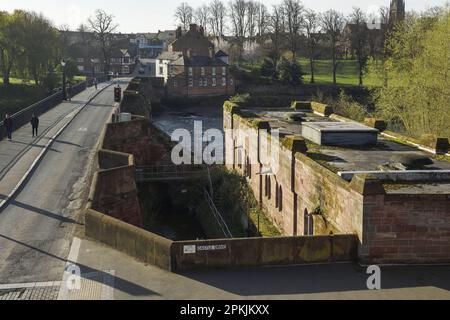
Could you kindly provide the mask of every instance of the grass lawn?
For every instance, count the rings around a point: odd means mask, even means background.
[[[3,86],[2,80],[0,83],[0,119],[3,120],[6,113],[13,114],[30,105],[46,97],[46,90],[34,85],[30,84],[22,84],[22,81],[17,79],[11,79],[11,86],[7,88]]]
[[[359,85],[359,69],[358,64],[356,60],[340,60],[337,70],[336,76],[338,85]],[[314,63],[315,75],[315,79],[316,83],[321,84],[333,84],[332,65],[331,60],[315,60]],[[305,72],[304,79],[305,83],[310,83],[310,67],[309,60],[305,58],[301,58],[300,61],[304,74]],[[363,78],[363,85],[372,85],[371,81]]]

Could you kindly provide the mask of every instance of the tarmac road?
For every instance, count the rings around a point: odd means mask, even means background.
[[[9,284],[33,282],[54,281],[61,280],[75,228],[79,224],[78,219],[78,214],[89,185],[85,176],[100,134],[112,111],[113,99],[113,85],[98,95],[93,101],[82,110],[64,130],[46,154],[24,187],[0,214],[0,284]],[[120,80],[123,89],[129,79]],[[63,103],[55,108],[65,107]]]

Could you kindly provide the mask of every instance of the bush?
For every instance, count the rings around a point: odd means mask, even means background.
[[[274,78],[276,77],[276,68],[272,60],[265,58],[267,59],[264,59],[260,67],[260,72],[261,76],[269,77]]]
[[[335,112],[339,115],[352,119],[356,121],[363,122],[365,118],[370,117],[370,114],[365,107],[360,104],[356,102],[350,97],[341,89],[338,102],[333,106]]]
[[[298,61],[294,60],[289,60],[282,58],[278,64],[277,71],[279,80],[286,84],[298,85],[303,83],[303,72],[301,66]]]

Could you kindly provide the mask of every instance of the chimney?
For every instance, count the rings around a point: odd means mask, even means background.
[[[215,48],[211,47],[209,49],[209,57],[212,59],[214,59],[215,54],[214,49]]]

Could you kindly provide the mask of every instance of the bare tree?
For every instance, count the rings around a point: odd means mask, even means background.
[[[221,0],[214,0],[210,3],[209,7],[210,15],[210,27],[213,35],[217,37],[218,38],[224,34],[224,29],[226,16],[227,14],[227,10],[225,6]]]
[[[261,45],[263,43],[266,32],[267,32],[269,15],[267,9],[265,5],[261,3],[257,3],[257,19],[256,17],[257,23],[257,31],[258,41]]]
[[[334,10],[327,10],[321,17],[321,21],[322,27],[326,34],[330,43],[332,59],[333,83],[336,86],[336,73],[338,64],[337,53],[337,46],[341,36],[345,23],[345,19],[342,13],[340,13]]]
[[[210,11],[208,6],[207,5],[203,5],[201,6],[195,10],[195,15],[194,19],[196,23],[204,28],[204,31],[206,35],[207,33],[207,29],[208,23],[210,20]]]
[[[367,18],[363,11],[360,8],[354,7],[352,12],[350,16],[350,21],[352,25],[351,36],[351,45],[356,55],[358,61],[359,73],[359,85],[363,85],[363,72],[367,59],[367,41],[368,37]]]
[[[177,7],[175,14],[176,21],[180,23],[184,30],[188,30],[189,26],[192,22],[193,18],[193,9],[188,3],[184,2]]]
[[[299,0],[283,0],[283,7],[287,35],[288,37],[290,50],[292,53],[292,57],[295,61],[298,47],[300,30],[303,22],[303,11],[304,9],[302,5]]]
[[[318,14],[312,10],[306,10],[304,17],[304,22],[303,26],[307,37],[308,55],[310,62],[310,70],[311,78],[310,82],[315,84],[314,69],[314,64],[315,50],[317,45],[318,39],[318,34],[320,18]]]
[[[258,4],[255,2],[250,0],[245,4],[247,4],[246,13],[246,31],[248,36],[250,40],[254,40],[257,30],[257,18]]]
[[[232,26],[232,30],[236,38],[238,47],[238,61],[242,57],[242,53],[246,35],[247,27],[246,17],[247,9],[247,4],[245,0],[232,0],[229,4],[229,13]]]
[[[283,40],[284,30],[284,26],[283,7],[280,5],[274,5],[268,19],[268,35],[270,39],[269,56],[272,61],[274,66],[276,67],[279,60],[281,56]]]
[[[105,11],[99,9],[95,11],[94,17],[89,18],[88,21],[90,27],[94,32],[100,45],[103,57],[104,69],[105,76],[110,70],[110,65],[112,45],[112,33],[117,29],[118,25],[114,21],[114,16],[105,12]]]

